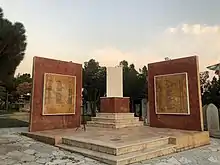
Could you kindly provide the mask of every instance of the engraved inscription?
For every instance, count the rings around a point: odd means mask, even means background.
[[[44,98],[43,111],[43,115],[50,115],[69,114],[74,114],[75,112],[76,92],[76,77],[72,76],[55,74],[49,73],[45,73],[44,78],[44,93],[43,100]]]
[[[154,77],[155,85],[155,103],[156,113],[159,114],[189,114],[189,108],[188,93],[188,89],[187,74],[185,73],[177,73],[179,74],[166,75],[156,76]]]
[[[68,99],[68,104],[72,104],[72,90],[73,89],[69,88]]]

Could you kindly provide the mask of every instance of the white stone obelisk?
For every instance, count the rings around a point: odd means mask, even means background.
[[[107,90],[107,97],[123,97],[123,68],[121,67],[107,67],[107,82],[106,86]]]

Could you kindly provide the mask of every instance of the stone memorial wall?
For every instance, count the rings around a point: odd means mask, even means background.
[[[203,131],[203,121],[201,99],[200,87],[199,76],[199,71],[198,56],[193,56],[189,57],[160,62],[152,63],[148,65],[148,96],[149,102],[150,126],[155,127],[159,127],[179,129]]]
[[[29,131],[40,131],[54,129],[71,128],[80,127],[81,105],[82,76],[82,65],[74,63],[39,57],[34,57],[33,62],[33,84],[32,95],[30,119]]]

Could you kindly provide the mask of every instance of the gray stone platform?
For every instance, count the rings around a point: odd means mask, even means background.
[[[12,129],[0,129],[0,159],[1,165],[53,165],[57,164],[66,165],[105,165],[105,164],[83,156],[65,151],[60,150],[56,147],[39,142],[33,140],[33,139],[21,136],[16,132],[22,132],[27,130],[27,128],[14,128]],[[153,159],[139,163],[134,164],[136,165],[185,165],[183,164],[192,165],[216,165],[220,164],[220,139],[211,139],[211,144],[206,146],[166,156]]]

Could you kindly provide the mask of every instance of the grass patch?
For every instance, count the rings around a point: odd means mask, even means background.
[[[0,115],[9,114],[13,114],[15,112],[13,111],[0,110]]]
[[[29,113],[19,112],[16,112],[12,113],[8,113],[0,114],[0,128],[4,128],[21,127],[28,127],[29,123]]]
[[[29,123],[25,121],[20,120],[12,118],[0,118],[0,128],[5,128],[20,127],[28,127]]]

